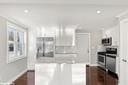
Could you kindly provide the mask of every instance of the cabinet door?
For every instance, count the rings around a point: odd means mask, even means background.
[[[128,61],[127,63],[128,59],[128,20],[123,20],[125,21],[121,21],[120,24],[120,85],[128,85],[128,72],[127,74],[128,70]]]
[[[58,29],[56,32],[56,45],[61,46],[71,46],[75,44],[75,38],[74,40],[75,36],[75,30],[73,29]]]

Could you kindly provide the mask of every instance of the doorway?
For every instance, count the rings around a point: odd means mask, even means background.
[[[77,55],[75,59],[76,63],[85,63],[89,64],[90,62],[90,34],[88,33],[76,33],[76,43],[77,51]]]

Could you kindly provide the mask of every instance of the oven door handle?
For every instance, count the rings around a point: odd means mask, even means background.
[[[98,54],[98,56],[105,57],[105,55],[102,55]]]
[[[106,55],[107,56],[105,57],[116,58],[116,56],[110,55]]]

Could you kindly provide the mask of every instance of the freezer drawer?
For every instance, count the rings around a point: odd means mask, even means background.
[[[116,58],[108,57],[107,55],[106,60],[106,68],[110,71],[116,73]]]

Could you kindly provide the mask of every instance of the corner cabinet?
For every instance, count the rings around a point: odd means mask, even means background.
[[[6,25],[7,31],[7,63],[14,62],[15,61],[23,58],[26,57],[26,44],[27,46],[26,39],[26,35],[27,37],[26,33],[27,33],[25,29],[17,25],[7,21],[7,25],[6,23],[7,27]]]
[[[56,32],[56,46],[74,46],[75,44],[75,29],[71,28],[59,28],[61,29],[57,29]]]

